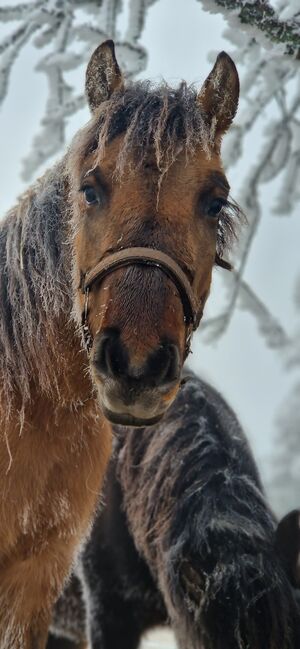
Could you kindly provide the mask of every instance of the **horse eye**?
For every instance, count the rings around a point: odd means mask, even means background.
[[[85,199],[88,205],[93,205],[97,203],[99,203],[99,199],[98,195],[95,190],[92,186],[87,186],[83,188],[83,192],[85,197]]]
[[[209,203],[207,207],[207,211],[206,211],[208,216],[215,217],[219,216],[220,213],[226,202],[224,199],[219,198],[215,198]]]

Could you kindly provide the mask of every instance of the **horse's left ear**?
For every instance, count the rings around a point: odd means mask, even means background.
[[[208,116],[212,139],[221,137],[228,129],[237,111],[239,95],[239,77],[234,63],[230,57],[226,52],[221,52],[218,56],[214,66],[199,92],[198,99],[201,107]]]
[[[92,112],[104,101],[110,98],[114,91],[123,87],[123,77],[118,64],[115,54],[114,41],[108,40],[99,45],[93,53],[87,67],[85,88],[89,106]]]

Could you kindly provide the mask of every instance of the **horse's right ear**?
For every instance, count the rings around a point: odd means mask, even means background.
[[[300,589],[300,510],[293,510],[282,519],[279,523],[276,532],[276,547],[280,554],[283,560],[290,580],[293,586]]]
[[[110,97],[114,91],[123,87],[123,78],[115,54],[114,41],[108,40],[99,45],[93,53],[87,67],[85,89],[90,109],[93,113],[99,105]]]
[[[239,95],[239,79],[236,67],[230,56],[225,52],[221,52],[218,56],[214,66],[202,87],[198,95],[198,101],[208,120],[211,132],[216,145],[218,146],[222,136],[228,129],[237,111]]]

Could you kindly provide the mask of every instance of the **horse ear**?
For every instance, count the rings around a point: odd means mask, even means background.
[[[289,579],[294,587],[300,588],[300,510],[293,510],[284,517],[279,523],[276,532],[276,548],[278,549],[286,567]]]
[[[237,111],[239,95],[239,79],[235,64],[226,52],[221,52],[218,56],[214,66],[199,92],[198,99],[201,107],[208,116],[213,139],[220,138],[229,127]]]
[[[110,98],[114,91],[123,87],[123,78],[115,54],[114,41],[108,40],[99,45],[93,53],[87,67],[85,88],[89,106],[92,112],[104,101]]]

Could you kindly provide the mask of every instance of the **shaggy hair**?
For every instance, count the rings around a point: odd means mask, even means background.
[[[257,472],[246,441],[234,415],[220,397],[207,385],[200,386],[198,381],[194,379],[188,394],[181,393],[177,407],[177,423],[184,415],[186,408],[190,409],[182,427],[179,422],[174,433],[174,420],[165,420],[160,435],[151,436],[151,431],[146,430],[140,438],[133,430],[124,445],[118,473],[123,489],[124,503],[137,548],[146,559],[164,596],[169,613],[183,646],[186,638],[190,638],[190,646],[198,649],[203,641],[206,649],[244,649],[248,647],[283,649],[295,647],[296,617],[290,587],[274,551],[274,519],[265,502]]]
[[[266,503],[255,464],[246,441],[235,416],[218,393],[194,376],[190,376],[161,423],[153,427],[141,429],[115,429],[118,437],[105,488],[106,508],[98,516],[89,542],[82,557],[81,574],[86,594],[89,632],[92,649],[137,649],[142,633],[151,626],[171,621],[180,647],[194,649],[267,649],[295,649],[300,646],[300,616],[282,559],[277,550],[275,538],[276,522]],[[59,616],[61,604],[56,613],[56,630],[63,635],[67,633],[66,620]],[[81,602],[77,599],[78,621],[77,638],[83,638]]]
[[[37,375],[41,390],[51,393],[57,388],[53,383],[53,374],[51,370],[55,354],[55,345],[46,343],[53,338],[57,343],[57,321],[62,313],[71,311],[71,288],[67,231],[67,213],[65,205],[66,181],[63,160],[46,174],[30,189],[22,196],[17,206],[8,213],[0,228],[0,360],[1,388],[6,399],[7,415],[12,404],[12,397],[15,391],[22,395],[24,404],[29,399],[31,377]]]
[[[72,279],[72,236],[76,228],[76,217],[73,213],[70,189],[74,164],[80,165],[88,154],[97,149],[100,160],[105,154],[105,145],[118,135],[124,134],[116,171],[121,176],[129,159],[141,166],[148,155],[154,152],[161,179],[177,156],[184,150],[187,162],[200,145],[209,157],[211,146],[211,134],[205,115],[199,105],[196,90],[183,83],[175,90],[164,84],[153,88],[149,82],[138,82],[114,93],[109,101],[103,103],[99,112],[85,128],[77,134],[67,156],[22,196],[16,207],[9,212],[0,229],[0,365],[1,383],[9,414],[15,390],[22,395],[23,407],[29,399],[31,377],[38,375],[39,389],[61,399],[51,368],[57,355],[57,324],[62,317],[66,326],[71,322],[73,296]],[[229,246],[241,214],[236,204],[229,201],[221,213],[218,231],[217,252],[220,257]]]

